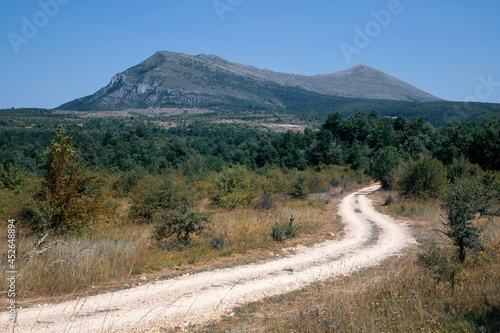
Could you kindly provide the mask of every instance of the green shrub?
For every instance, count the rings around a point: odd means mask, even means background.
[[[190,206],[192,201],[192,194],[190,188],[182,179],[178,179],[175,175],[157,176],[148,175],[138,182],[133,192],[132,198],[133,202],[129,214],[132,219],[141,223],[151,223],[155,222],[159,215],[177,210],[181,207]]]
[[[133,169],[123,172],[118,173],[118,179],[113,185],[113,189],[122,194],[126,194],[130,193],[133,189],[140,181],[146,175],[148,175],[147,171],[142,167],[138,166]]]
[[[426,250],[419,254],[419,264],[429,270],[435,281],[439,283],[450,283],[452,289],[454,289],[456,278],[459,272],[459,267],[450,252],[445,249],[439,248],[432,244],[426,247]]]
[[[287,238],[291,238],[296,237],[297,233],[296,230],[297,227],[294,222],[294,219],[293,214],[286,226],[285,231],[285,237]]]
[[[379,181],[381,181],[383,188],[392,188],[394,184],[394,172],[397,168],[401,162],[401,158],[398,150],[394,147],[389,146],[380,149],[374,154],[370,161],[369,168],[369,172],[370,176]]]
[[[294,198],[299,199],[305,199],[308,197],[309,193],[309,189],[306,183],[307,178],[303,175],[299,175],[296,182],[293,186],[292,190],[289,194],[293,196]]]
[[[446,174],[449,181],[453,183],[464,177],[471,177],[478,176],[483,172],[478,165],[472,163],[464,157],[454,160],[447,168],[447,172]]]
[[[216,195],[213,201],[214,204],[220,207],[232,209],[242,206],[246,206],[250,204],[254,197],[254,194],[249,184],[248,173],[246,169],[240,166],[237,166],[223,171],[216,184]]]
[[[224,236],[222,235],[218,235],[220,236],[216,236],[211,239],[210,243],[213,249],[220,250],[221,250],[224,248],[225,244]]]
[[[285,239],[285,235],[282,225],[278,223],[276,223],[272,228],[271,237],[272,235],[273,240],[280,242],[283,242]]]
[[[209,218],[208,214],[192,211],[187,207],[183,207],[173,211],[163,214],[156,225],[154,234],[157,241],[159,242],[174,236],[176,241],[185,244],[190,243],[190,234],[199,234],[204,230],[209,222]]]
[[[26,178],[23,174],[22,170],[16,166],[8,165],[5,169],[3,165],[4,164],[0,164],[0,188],[6,188],[12,190],[19,190],[26,182]]]
[[[398,172],[396,183],[397,188],[405,195],[411,197],[430,198],[428,197],[437,198],[442,194],[446,188],[447,181],[444,167],[440,161],[429,156],[421,156],[418,160],[407,162],[402,165]]]
[[[442,205],[446,212],[446,220],[445,222],[446,234],[458,248],[458,257],[460,262],[464,262],[466,255],[466,249],[480,250],[484,249],[481,240],[481,234],[482,230],[472,225],[472,221],[476,219],[477,214],[488,214],[489,204],[483,184],[479,181],[477,177],[465,177],[458,180],[450,186],[445,194],[442,198]]]
[[[391,205],[394,201],[393,197],[391,196],[393,195],[389,195],[385,201],[383,205],[383,206],[387,206]]]
[[[272,235],[273,240],[280,242],[282,242],[287,239],[296,237],[297,233],[297,226],[294,222],[294,218],[293,215],[292,215],[289,221],[285,223],[276,223],[272,228],[271,237]]]

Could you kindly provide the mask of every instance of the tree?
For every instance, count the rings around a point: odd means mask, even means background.
[[[482,171],[478,165],[471,163],[467,158],[461,157],[453,161],[453,163],[447,166],[447,177],[450,182],[453,183],[462,178],[467,177],[471,177],[480,176]]]
[[[16,166],[9,165],[5,168],[0,162],[0,189],[5,188],[16,191],[20,189],[25,182],[26,181],[21,169]]]
[[[312,165],[317,165],[322,162],[328,165],[336,164],[337,165],[342,164],[344,160],[342,144],[336,139],[334,140],[333,134],[328,130],[322,129],[317,134],[317,141],[312,145],[307,153],[308,160]]]
[[[472,162],[480,164],[483,169],[498,170],[500,167],[500,154],[498,153],[500,150],[500,122],[497,121],[483,127],[478,127],[475,131],[469,149],[468,154]]]
[[[172,172],[164,176],[157,176],[147,175],[139,181],[132,192],[133,204],[128,215],[138,223],[153,223],[158,222],[162,214],[168,213],[191,205],[192,199],[192,194],[188,185],[186,184],[184,179],[180,179]]]
[[[425,155],[416,160],[404,163],[398,172],[398,176],[396,181],[396,185],[405,195],[415,197],[422,197],[426,198],[431,197],[439,197],[445,189],[447,181],[446,179],[445,170],[441,162],[427,155]]]
[[[403,146],[403,150],[409,154],[411,158],[416,159],[421,155],[429,153],[425,146],[421,137],[417,136],[411,136],[413,137],[409,137],[404,143]]]
[[[298,175],[296,183],[293,185],[293,189],[290,193],[294,198],[299,199],[305,199],[309,196],[309,191],[308,187],[306,183],[307,178],[303,175]]]
[[[441,204],[446,211],[446,219],[445,223],[446,231],[446,235],[451,238],[455,246],[458,246],[458,257],[460,262],[464,262],[466,257],[466,248],[473,249],[482,250],[483,246],[481,242],[481,230],[470,223],[476,218],[476,214],[487,214],[488,204],[484,194],[484,187],[477,177],[464,177],[451,184],[444,196]]]
[[[133,194],[133,204],[130,210],[130,216],[135,222],[142,223],[154,224],[154,237],[159,242],[174,236],[180,245],[185,245],[189,243],[191,235],[201,232],[208,223],[209,215],[198,212],[193,209],[193,195],[191,187],[187,182],[186,178],[181,176],[181,173],[170,172],[169,174],[161,176],[159,175],[154,176],[148,175],[141,180],[135,187]]]
[[[241,166],[237,166],[224,170],[221,174],[216,184],[216,195],[213,201],[214,204],[224,208],[233,209],[240,206],[244,206],[250,204],[254,196],[253,192],[250,187],[247,170]]]
[[[204,230],[209,221],[209,217],[207,214],[190,210],[188,206],[183,206],[176,210],[173,210],[165,214],[161,217],[160,221],[155,227],[155,235],[157,242],[175,235],[178,242],[185,245],[190,242],[190,235],[194,233],[199,233]]]
[[[78,231],[90,224],[91,218],[100,212],[103,198],[98,191],[103,184],[96,181],[96,176],[87,174],[82,165],[79,152],[72,144],[73,135],[65,136],[65,130],[61,124],[57,129],[57,135],[48,149],[43,155],[45,162],[45,174],[40,191],[35,195],[32,202],[22,209],[21,215],[31,229],[44,232],[49,231],[63,232]]]
[[[330,114],[325,122],[322,126],[322,129],[330,131],[333,134],[334,138],[340,138],[340,133],[342,129],[342,127],[345,121],[343,116],[338,112],[335,112]]]
[[[399,153],[395,147],[388,146],[380,149],[376,152],[370,161],[370,165],[369,172],[372,177],[377,180],[381,181],[384,188],[389,188],[393,186],[394,182],[394,170],[399,166],[401,159]]]

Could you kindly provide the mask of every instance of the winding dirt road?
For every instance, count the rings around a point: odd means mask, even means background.
[[[296,253],[287,257],[271,261],[202,273],[144,285],[139,287],[58,304],[20,310],[15,332],[110,332],[151,331],[151,328],[174,327],[182,327],[186,328],[190,325],[200,325],[228,313],[234,306],[300,288],[307,284],[375,264],[392,255],[396,254],[413,241],[408,228],[405,224],[375,211],[366,195],[378,189],[378,184],[353,193],[342,200],[339,211],[346,226],[344,235],[340,240],[326,241],[311,248],[298,249]],[[7,312],[0,315],[2,328],[6,328]]]

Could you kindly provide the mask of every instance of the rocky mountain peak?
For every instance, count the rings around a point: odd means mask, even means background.
[[[240,108],[245,105],[263,108],[286,108],[290,98],[313,98],[314,94],[361,99],[381,99],[425,102],[436,101],[440,99],[383,72],[365,65],[357,65],[346,70],[324,75],[309,76],[281,73],[232,62],[212,54],[208,55],[202,54],[194,56],[181,53],[158,51],[151,57],[139,64],[113,77],[108,85],[92,95],[62,105],[57,109],[80,110],[114,110],[126,108],[145,108],[159,106],[183,106]]]

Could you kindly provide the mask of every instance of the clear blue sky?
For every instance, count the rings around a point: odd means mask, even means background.
[[[21,107],[56,107],[65,102],[91,94],[108,84],[113,75],[139,63],[160,50],[197,54],[215,54],[232,61],[283,72],[311,75],[329,73],[346,69],[357,64],[364,64],[381,70],[442,98],[462,101],[473,95],[483,102],[500,102],[500,1],[441,0],[376,0],[216,0],[40,0],[3,0],[0,16],[0,108]],[[348,44],[358,49],[348,62],[340,46]],[[369,43],[362,39],[355,41],[355,27],[372,35]],[[378,24],[371,12],[392,11],[390,22],[382,15]],[[219,14],[213,4],[219,5]]]

